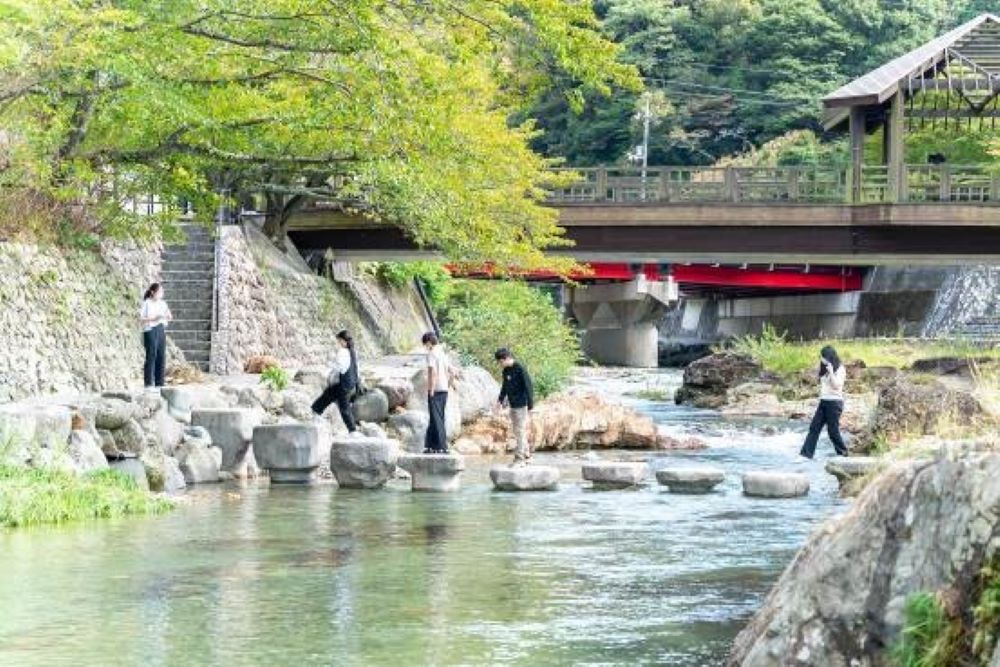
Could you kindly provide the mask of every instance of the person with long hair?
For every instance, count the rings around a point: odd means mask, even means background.
[[[346,330],[342,330],[336,334],[337,349],[332,370],[327,379],[327,387],[311,406],[313,412],[321,416],[331,403],[336,403],[341,417],[350,434],[358,431],[351,401],[359,385],[359,376],[357,356],[352,336]]]
[[[145,351],[144,374],[144,385],[147,389],[163,387],[165,383],[166,339],[166,328],[172,317],[169,307],[163,297],[164,291],[161,283],[152,283],[145,292],[140,310],[140,321],[143,328],[143,343]]]
[[[846,369],[833,347],[828,345],[821,349],[818,376],[820,387],[820,399],[806,438],[800,452],[804,462],[813,458],[820,433],[825,425],[830,439],[837,454],[841,456],[848,456],[848,451],[840,431],[840,420],[844,405],[844,388],[846,380]]]

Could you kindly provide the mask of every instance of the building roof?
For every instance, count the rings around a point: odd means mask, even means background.
[[[823,98],[824,114],[823,125],[829,129],[841,123],[847,116],[849,107],[880,105],[897,92],[902,84],[912,77],[921,77],[947,57],[949,49],[968,50],[968,59],[990,76],[1000,76],[1000,17],[993,14],[983,14],[925,44],[855,79]]]

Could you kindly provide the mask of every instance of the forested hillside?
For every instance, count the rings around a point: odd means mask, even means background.
[[[638,67],[645,80],[654,118],[650,140],[650,164],[712,164],[728,156],[745,153],[799,128],[819,132],[820,98],[846,82],[984,12],[1000,11],[996,0],[597,0],[594,5],[609,38],[624,45],[623,58]],[[543,133],[535,142],[539,150],[578,166],[621,162],[642,135],[636,115],[642,105],[639,92],[621,92],[610,98],[590,98],[583,112],[576,115],[558,93],[548,96],[532,110]],[[808,162],[838,146],[820,145],[810,131],[779,141],[781,162]],[[917,144],[941,143],[965,151],[957,159],[980,160],[983,143],[956,147],[955,137],[944,137],[936,130],[936,136],[912,137]]]

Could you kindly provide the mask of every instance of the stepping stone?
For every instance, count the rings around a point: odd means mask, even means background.
[[[626,488],[641,485],[646,475],[647,465],[642,462],[602,462],[582,465],[582,478],[592,482],[596,488]]]
[[[537,491],[554,490],[558,485],[560,474],[557,467],[536,465],[521,466],[499,465],[491,468],[489,475],[497,491]]]
[[[656,471],[656,478],[659,484],[667,486],[672,493],[684,493],[689,494],[708,493],[725,479],[725,473],[720,469],[709,467],[671,467]]]
[[[885,467],[885,462],[875,457],[846,457],[839,456],[828,459],[824,467],[826,472],[836,477],[841,487],[845,486],[851,480],[862,477]]]
[[[459,490],[461,472],[465,469],[464,458],[456,454],[403,454],[398,458],[397,465],[411,474],[411,490],[416,491],[447,492]]]
[[[221,470],[233,473],[237,477],[248,477],[248,454],[254,435],[254,429],[257,419],[250,409],[216,408],[204,408],[191,411],[191,426],[202,426],[210,435],[213,446],[219,447],[223,453]]]
[[[800,473],[756,471],[746,473],[742,477],[743,491],[746,496],[769,498],[789,498],[807,495],[810,486],[808,476]]]
[[[271,483],[310,483],[320,462],[319,434],[316,426],[310,424],[290,423],[284,424],[261,425],[253,429],[253,446],[255,458],[261,467],[269,471]]]
[[[330,468],[340,487],[349,488],[377,489],[382,487],[394,475],[400,451],[398,441],[385,438],[349,435],[334,439],[330,453]]]

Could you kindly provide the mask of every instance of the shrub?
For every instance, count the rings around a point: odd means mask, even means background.
[[[279,366],[269,366],[262,371],[260,379],[260,383],[264,384],[274,391],[281,391],[288,387],[289,381],[288,372]]]
[[[428,298],[433,305],[440,307],[445,304],[449,296],[454,282],[445,266],[438,262],[382,262],[368,265],[364,268],[386,284],[398,288],[408,285],[418,278],[426,290]]]
[[[560,312],[546,295],[522,282],[490,282],[454,281],[451,297],[442,313],[444,339],[467,359],[499,373],[493,354],[498,347],[508,347],[526,367],[533,378],[536,394],[541,398],[561,389],[570,377],[579,356],[579,345],[575,332],[564,322]]]
[[[105,470],[80,476],[60,471],[38,470],[9,466],[0,466],[0,527],[16,527],[92,519],[161,513],[171,508],[173,503],[165,499],[156,497],[139,488],[133,479],[117,471]]]
[[[892,650],[892,657],[900,667],[947,667],[953,664],[955,637],[955,629],[940,599],[934,594],[927,592],[912,594],[906,601],[904,611],[905,622],[898,642]]]

